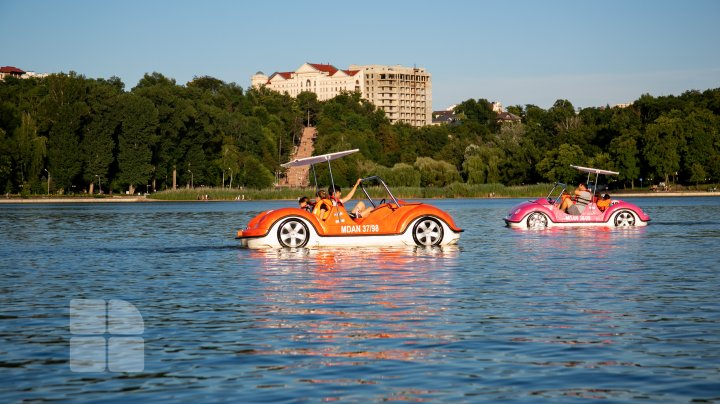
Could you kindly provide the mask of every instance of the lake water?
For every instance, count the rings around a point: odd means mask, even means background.
[[[648,228],[521,231],[505,228],[501,217],[520,199],[442,200],[431,202],[450,212],[465,231],[455,249],[375,249],[254,251],[239,249],[233,233],[261,210],[293,204],[289,202],[232,202],[117,204],[0,205],[0,402],[65,400],[115,402],[253,402],[488,401],[549,402],[586,400],[668,402],[720,399],[720,197],[631,199],[653,218]],[[133,336],[141,342],[141,371],[113,372],[109,347],[106,371],[84,372],[71,367],[70,340],[78,335],[70,328],[71,300],[122,300],[137,308],[144,328]]]

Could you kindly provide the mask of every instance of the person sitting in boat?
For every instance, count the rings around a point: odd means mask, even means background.
[[[307,196],[303,196],[298,199],[299,207],[307,211],[312,211],[313,206],[314,208],[314,203],[310,202],[309,198]]]
[[[597,201],[597,206],[600,211],[603,212],[611,205],[612,201],[609,195],[606,193],[601,196]]]
[[[352,198],[362,180],[358,179],[350,192],[343,198],[341,194],[341,188],[336,185],[332,185],[328,188],[328,192],[333,202],[333,206],[344,206],[344,204]],[[362,218],[367,216],[373,211],[374,207],[366,207],[362,201],[359,201],[351,211],[351,216],[354,218]]]
[[[592,194],[588,190],[584,183],[580,183],[574,192],[576,200],[573,204],[572,198],[567,198],[563,200],[561,205],[559,209],[564,211],[569,214],[574,215],[581,215],[585,208],[592,200]]]
[[[316,193],[317,197],[313,205],[312,213],[319,217],[322,220],[326,220],[329,216],[330,211],[333,205],[331,200],[327,196],[326,192],[324,190],[320,190]]]
[[[565,190],[563,190],[561,194],[560,202],[559,206],[556,202],[555,206],[559,208],[564,205],[571,203],[572,203],[571,197],[569,193]]]

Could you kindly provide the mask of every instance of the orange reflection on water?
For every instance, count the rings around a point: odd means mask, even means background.
[[[453,266],[458,254],[458,249],[365,249],[252,251],[253,257],[264,264],[256,271],[264,288],[263,296],[267,304],[258,315],[258,327],[287,330],[287,342],[285,347],[256,352],[262,354],[315,356],[325,358],[338,358],[372,360],[412,360],[426,357],[438,351],[437,346],[453,341],[451,333],[437,324],[447,321],[444,317],[448,300],[452,294],[448,285],[453,272],[446,269]],[[426,344],[433,345],[432,350],[417,347]],[[328,366],[338,365],[333,361],[322,363]]]

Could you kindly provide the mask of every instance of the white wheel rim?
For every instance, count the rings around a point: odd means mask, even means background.
[[[616,225],[619,227],[633,226],[635,222],[635,220],[633,214],[629,212],[625,211],[618,213],[616,220]]]
[[[305,227],[299,222],[295,221],[291,221],[284,224],[281,229],[280,234],[281,241],[287,246],[292,247],[297,247],[303,245],[308,236]]]
[[[547,226],[547,220],[544,215],[543,215],[539,213],[532,213],[528,218],[528,227],[531,228],[543,228]]]
[[[426,219],[428,220],[421,221],[416,228],[415,233],[416,238],[419,243],[425,246],[431,246],[436,244],[441,236],[442,235],[440,225],[436,222],[432,220]]]

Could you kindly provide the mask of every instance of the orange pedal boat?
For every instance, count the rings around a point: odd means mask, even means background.
[[[375,176],[361,179],[360,187],[374,210],[364,218],[353,218],[342,204],[334,203],[329,199],[321,199],[316,202],[312,211],[291,207],[262,212],[250,221],[244,229],[238,231],[236,238],[240,240],[241,246],[249,248],[305,248],[347,246],[371,247],[376,246],[435,246],[456,244],[463,230],[457,227],[448,213],[434,206],[423,203],[398,200],[380,177]],[[330,167],[330,161],[358,151],[352,150],[295,160],[282,166],[311,165],[326,161]],[[377,186],[384,190],[387,196],[378,201],[370,197],[367,185]],[[333,184],[332,173],[330,168],[330,177]]]

